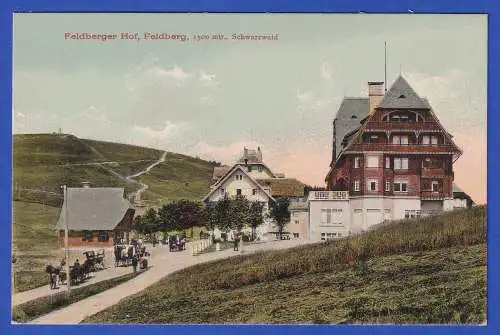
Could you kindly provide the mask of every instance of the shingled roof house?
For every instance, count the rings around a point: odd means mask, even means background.
[[[453,141],[452,136],[444,128],[427,100],[419,96],[408,83],[401,74],[386,93],[383,82],[368,82],[368,98],[345,98],[342,103],[333,122],[333,140],[330,170],[326,177],[327,191],[311,191],[308,198],[309,204],[310,235],[313,240],[322,240],[341,237],[367,229],[383,221],[403,219],[471,206],[473,201],[453,183],[454,178],[453,163],[461,156],[462,152]]]
[[[64,247],[66,221],[64,221],[67,216],[69,235],[68,243],[70,247],[111,247],[116,239],[129,239],[128,235],[132,228],[133,219],[135,211],[124,197],[124,188],[97,188],[83,187],[81,188],[67,188],[65,204],[63,204],[59,220],[56,225],[55,229],[59,231],[60,242],[60,246]],[[66,207],[68,212],[66,217]]]
[[[272,172],[270,168],[264,163],[260,146],[256,150],[244,148],[243,154],[237,162],[231,167],[226,166],[220,167],[215,167],[213,175],[215,182],[210,188],[209,192],[203,199],[204,203],[211,202],[215,202],[225,197],[243,196],[252,201],[261,201],[264,205],[264,212],[268,211],[269,202],[273,202],[280,197],[285,197],[289,198],[293,201],[304,200],[304,184],[294,178],[287,178],[282,174]],[[276,230],[276,229],[269,220],[266,223],[257,229],[257,235],[263,235]]]

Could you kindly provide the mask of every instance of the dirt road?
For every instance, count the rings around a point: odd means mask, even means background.
[[[217,252],[212,252],[194,256],[187,250],[183,252],[169,252],[167,248],[158,248],[153,252],[150,262],[153,266],[146,272],[131,280],[116,287],[73,304],[60,310],[55,311],[37,319],[31,322],[37,324],[75,324],[79,323],[86,318],[120,302],[124,298],[139,292],[170,274],[181,269],[197,264],[213,260],[234,256],[240,254],[230,249]],[[286,241],[274,241],[250,245],[245,247],[244,253],[250,253],[263,250],[284,249],[304,244],[310,243],[309,241],[299,240],[290,240]]]

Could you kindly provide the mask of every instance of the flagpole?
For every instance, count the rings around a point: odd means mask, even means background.
[[[384,80],[385,92],[387,92],[387,44],[388,43],[384,42]]]
[[[65,235],[65,261],[66,259],[65,265],[67,277],[66,279],[67,283],[67,293],[69,299],[70,291],[71,281],[69,269],[69,258],[68,237],[68,197],[67,189],[66,185],[63,185],[64,197],[64,207]]]

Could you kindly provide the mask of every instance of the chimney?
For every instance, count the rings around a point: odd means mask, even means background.
[[[384,82],[368,82],[369,107],[369,115],[372,115],[375,109],[380,103],[384,95]]]
[[[84,182],[82,182],[83,189],[84,188],[90,188],[90,182],[86,181]]]
[[[257,155],[260,162],[262,162],[262,153],[260,147],[260,145],[257,149]]]

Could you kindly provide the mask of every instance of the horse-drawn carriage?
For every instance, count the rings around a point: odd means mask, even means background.
[[[77,285],[89,278],[91,273],[95,273],[97,271],[105,269],[104,259],[105,257],[105,253],[104,248],[96,251],[93,250],[84,252],[83,254],[86,258],[83,264],[80,265],[77,261],[73,266],[69,266],[69,278],[71,285]],[[66,283],[68,276],[64,269],[67,262],[63,259],[59,265],[55,266],[50,264],[46,266],[46,271],[49,275],[51,288],[56,288],[58,279],[61,284]]]
[[[128,266],[133,264],[134,258],[137,260],[141,268],[147,268],[147,258],[151,255],[146,251],[146,247],[141,245],[141,247],[137,244],[133,245],[115,245],[114,249],[115,259],[115,266]]]
[[[170,237],[169,238],[169,243],[168,241],[170,253],[171,252],[175,250],[176,251],[180,251],[185,250],[185,248],[186,238],[177,236],[176,237],[172,236]]]
[[[90,272],[94,272],[105,269],[104,259],[105,255],[105,253],[104,249],[101,249],[97,251],[98,252],[91,250],[93,251],[87,251],[83,253],[86,257],[86,259],[85,263],[87,263],[90,270]]]

